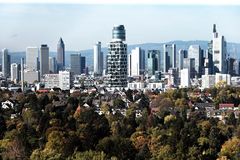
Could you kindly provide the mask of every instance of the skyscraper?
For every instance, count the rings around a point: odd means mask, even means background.
[[[71,68],[71,72],[72,72],[76,75],[80,75],[82,73],[81,64],[81,54],[71,54],[70,58]]]
[[[178,66],[179,64],[179,70],[183,69],[183,64],[184,58],[187,58],[187,50],[180,49],[179,52],[179,61]]]
[[[65,45],[62,39],[63,38],[60,38],[58,43],[57,46],[57,60],[58,70],[63,70],[65,67]]]
[[[225,40],[224,36],[219,36],[219,35],[216,29],[216,25],[214,23],[213,28],[213,34],[212,45],[213,61],[214,69],[214,73],[226,73],[227,68],[225,67],[227,66],[226,63],[227,48],[227,44]]]
[[[39,51],[38,47],[27,47],[26,50],[26,68],[29,70],[35,70],[35,71],[39,69],[38,66],[38,59]]]
[[[41,45],[40,52],[39,61],[40,59],[40,74],[41,78],[44,74],[48,74],[49,72],[49,48],[46,44],[42,44],[44,45]]]
[[[10,75],[10,60],[11,62],[10,58],[10,54],[9,56],[8,51],[5,47],[2,51],[2,72],[4,77],[9,77]]]
[[[164,44],[163,46],[163,50],[164,54],[163,52],[164,66],[164,72],[168,72],[168,69],[171,68],[176,68],[176,45],[174,44]]]
[[[11,66],[11,81],[18,82],[19,78],[19,68],[17,63],[12,63]]]
[[[97,42],[94,46],[93,48],[94,54],[94,74],[101,75],[102,75],[103,69],[103,52],[101,52],[101,42]]]
[[[203,52],[200,47],[199,45],[191,45],[188,50],[188,58],[193,59],[195,60],[195,64],[194,68],[195,72],[195,76],[196,76],[200,77],[202,73],[203,67]]]
[[[56,73],[57,71],[57,62],[55,57],[49,57],[49,72],[52,73]]]
[[[155,75],[155,72],[158,71],[160,59],[159,61],[160,53],[160,51],[158,50],[148,50],[147,65],[147,69],[149,77],[152,77],[150,76]]]
[[[106,85],[111,88],[118,88],[127,87],[127,44],[123,42],[126,40],[125,34],[125,30],[124,25],[117,25],[113,27],[112,34],[112,40],[109,44],[108,47],[107,66],[107,74]]]
[[[128,71],[129,76],[139,76],[144,74],[145,68],[145,51],[138,47],[136,47],[136,48],[132,50],[129,56],[129,58],[128,62],[129,66],[128,68],[129,72]]]

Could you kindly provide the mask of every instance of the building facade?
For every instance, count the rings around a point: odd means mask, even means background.
[[[39,51],[38,47],[27,47],[26,50],[26,67],[27,69],[36,71],[39,70],[38,65],[38,61]]]
[[[176,68],[176,45],[174,44],[164,44],[163,47],[163,56],[164,62],[163,60],[164,64],[164,72],[168,72],[168,69],[171,68]]]
[[[60,38],[57,45],[57,62],[58,70],[62,70],[65,69],[65,45],[62,39],[63,38]]]
[[[136,49],[133,49],[129,55],[128,64],[128,72],[129,76],[139,76],[144,74],[145,68],[145,51],[138,47],[134,48]]]
[[[42,44],[44,45],[41,45],[40,52],[39,61],[40,59],[40,76],[41,78],[44,74],[48,74],[49,72],[49,48],[46,44]]]
[[[98,75],[102,75],[103,71],[103,52],[101,52],[101,42],[97,42],[93,47],[94,57],[94,74]]]
[[[114,26],[112,32],[112,40],[108,45],[107,67],[107,72],[106,85],[111,88],[120,88],[127,87],[127,45],[124,41],[126,40],[125,35],[125,29],[123,25],[116,25],[118,26]]]
[[[12,63],[11,66],[11,81],[14,81],[16,84],[19,80],[19,67],[17,63]]]
[[[5,47],[2,51],[2,73],[4,77],[8,78],[10,75],[10,65],[11,61],[10,63],[11,59],[9,53],[8,55],[8,51]]]

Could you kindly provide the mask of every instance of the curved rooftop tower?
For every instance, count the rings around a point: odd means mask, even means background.
[[[114,25],[113,29],[112,30],[112,40],[115,41],[125,41],[126,39],[125,29],[124,25]]]

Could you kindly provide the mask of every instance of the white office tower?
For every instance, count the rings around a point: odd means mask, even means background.
[[[59,88],[62,90],[70,90],[71,84],[71,75],[70,71],[59,71]]]
[[[200,76],[202,72],[202,62],[203,56],[202,51],[199,45],[191,45],[188,50],[188,58],[193,59],[194,59],[195,62],[194,67],[195,75],[193,76],[197,76],[200,77]]]
[[[27,47],[26,50],[26,69],[30,70],[34,70],[34,71],[38,70],[38,59],[39,51],[38,47]]]
[[[227,48],[227,44],[225,40],[224,36],[220,36],[216,30],[216,26],[214,23],[213,28],[213,33],[212,48],[214,68],[214,73],[226,73],[227,67],[226,62]]]
[[[10,54],[9,56],[8,51],[5,47],[2,51],[2,72],[3,76],[7,78],[8,77],[10,76]]]
[[[127,87],[127,45],[128,44],[124,43],[125,39],[125,30],[124,25],[116,25],[118,26],[114,26],[112,32],[112,40],[108,45],[107,65],[107,70],[106,83],[107,87],[112,88],[122,88]]]
[[[165,73],[167,73],[170,68],[176,68],[176,45],[174,44],[164,44],[163,47],[163,60],[164,58],[163,64],[164,64],[163,68]]]
[[[190,87],[190,73],[188,68],[183,68],[185,69],[181,69],[180,74],[180,79],[181,77],[180,84],[181,89],[182,88],[186,88]]]
[[[14,83],[17,83],[19,79],[18,76],[19,78],[19,71],[18,64],[16,63],[12,63],[11,66],[11,81],[14,81]]]
[[[145,51],[140,48],[141,47],[136,47],[136,48],[132,50],[128,58],[128,75],[133,77],[134,76],[139,76],[144,74],[145,68]]]
[[[23,93],[24,91],[24,58],[21,58],[21,87]]]
[[[48,74],[49,72],[49,47],[46,45],[41,45],[40,52],[39,60],[40,62],[40,76],[41,78],[44,74]]]
[[[57,61],[55,57],[49,57],[49,72],[52,73],[56,73],[57,71]]]
[[[101,42],[97,42],[93,47],[94,55],[94,74],[98,75],[102,75],[103,71],[103,52],[101,52]]]
[[[32,84],[36,82],[39,82],[40,80],[40,78],[39,71],[27,70],[25,68],[24,73],[24,82],[27,82],[28,84]]]

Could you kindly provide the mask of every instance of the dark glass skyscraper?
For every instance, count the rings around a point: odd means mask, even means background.
[[[62,39],[61,37],[57,45],[57,59],[58,71],[61,70],[63,70],[65,67],[65,45]]]

